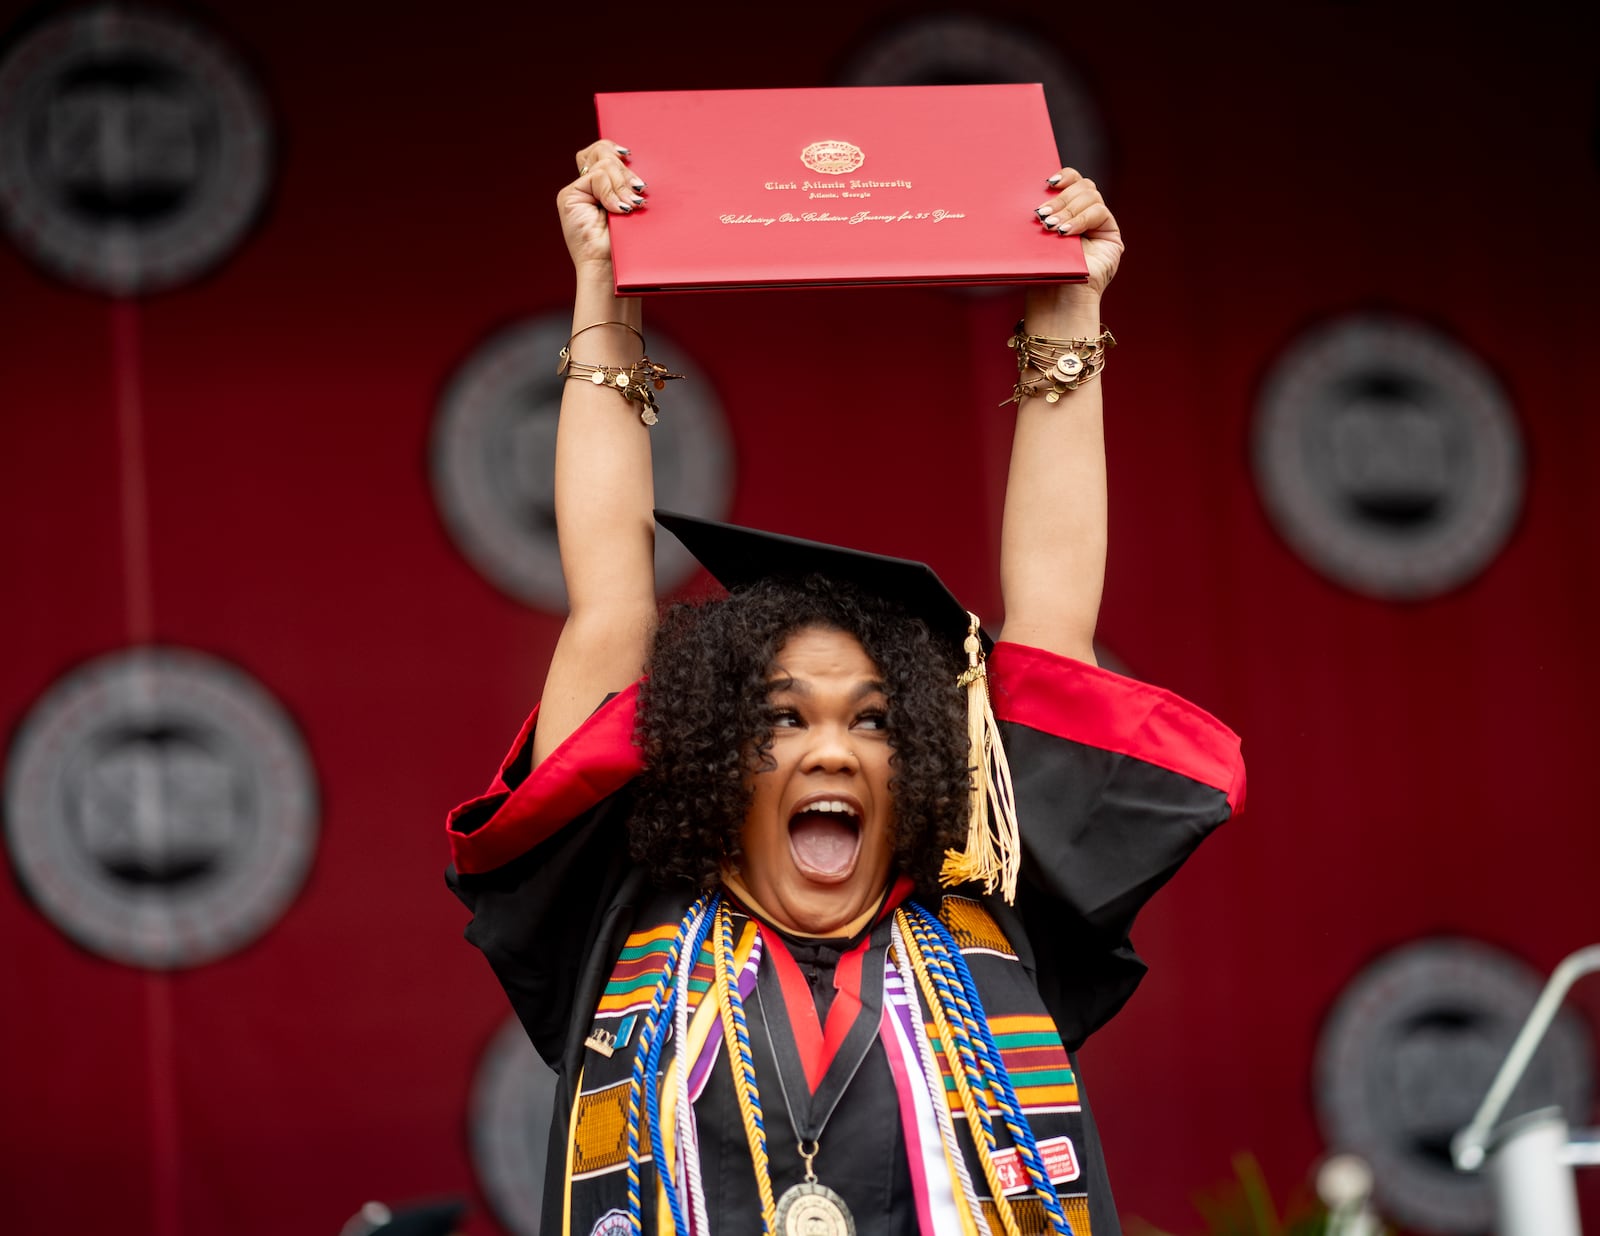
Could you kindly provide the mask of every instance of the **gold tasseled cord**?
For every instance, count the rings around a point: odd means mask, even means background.
[[[968,882],[982,883],[985,893],[992,893],[998,887],[1008,904],[1014,902],[1021,861],[1021,843],[1015,808],[1012,778],[991,705],[978,618],[969,612],[969,629],[964,644],[969,666],[957,680],[967,693],[969,763],[972,770],[969,798],[969,823],[965,850],[947,850],[940,880],[946,887]]]

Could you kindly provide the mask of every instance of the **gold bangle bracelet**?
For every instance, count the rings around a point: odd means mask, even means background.
[[[1018,377],[1011,396],[1000,404],[1019,403],[1026,397],[1040,395],[1050,404],[1057,403],[1065,393],[1097,378],[1104,367],[1107,350],[1117,343],[1111,332],[1103,327],[1098,337],[1059,339],[1026,333],[1024,323],[1019,321],[1007,343],[1016,353]]]
[[[566,343],[569,350],[573,341],[580,335],[588,331],[604,326],[617,326],[631,332],[639,339],[642,351],[648,349],[642,332],[635,327],[625,322],[614,320],[593,323],[573,332]]]
[[[640,405],[639,416],[645,426],[654,426],[659,420],[655,394],[664,388],[666,381],[684,377],[645,357],[625,367],[589,364],[572,360],[569,347],[561,350],[561,363],[556,372],[568,379],[583,378],[598,386],[605,386],[620,393],[629,401]]]

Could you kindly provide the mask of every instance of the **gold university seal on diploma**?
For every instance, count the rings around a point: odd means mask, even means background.
[[[820,174],[838,175],[856,171],[864,162],[864,152],[858,147],[843,140],[827,140],[812,143],[801,150],[801,160],[807,168]]]

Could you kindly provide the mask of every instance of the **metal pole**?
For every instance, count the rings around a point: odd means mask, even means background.
[[[1545,1108],[1508,1121],[1497,1130],[1488,1147],[1488,1174],[1495,1198],[1497,1236],[1581,1236],[1577,1194],[1572,1164],[1567,1158],[1568,1128],[1560,1107]]]
[[[1567,991],[1578,978],[1600,969],[1600,945],[1592,945],[1570,955],[1557,966],[1537,1000],[1472,1121],[1452,1138],[1452,1153],[1457,1170],[1472,1171],[1482,1166],[1490,1133],[1536,1050]]]

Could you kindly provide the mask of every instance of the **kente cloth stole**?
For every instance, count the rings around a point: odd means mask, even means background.
[[[981,902],[945,895],[937,915],[955,940],[983,1001],[990,1031],[1074,1236],[1092,1236],[1081,1149],[1086,1144],[1076,1078],[1058,1032],[1008,939]],[[677,918],[631,933],[602,992],[588,1039],[567,1141],[566,1236],[626,1236],[629,1085],[642,1024],[678,927]],[[975,1136],[926,1002],[913,978],[886,964],[879,1041],[894,1077],[919,1223],[924,1236],[1005,1236],[979,1155]],[[688,1096],[692,1107],[714,1067],[728,1069],[713,987],[713,952],[708,938],[687,975]],[[1052,1231],[1044,1203],[1030,1189],[1028,1174],[997,1113],[993,1113],[997,1144],[991,1159],[1021,1236],[1041,1236]],[[783,965],[788,953],[764,946],[753,919],[734,911],[734,956],[748,1015],[762,1005],[752,997],[762,965]],[[693,1145],[683,1146],[676,1132],[694,1127],[674,1110],[679,1046],[675,1034],[662,1058],[661,1123],[670,1161],[698,1170]],[[658,1215],[659,1193],[641,1112],[639,1132],[646,1236],[671,1231],[671,1215]],[[788,1128],[778,1078],[758,1078],[769,1137]],[[799,1043],[803,1060],[824,1045]]]

